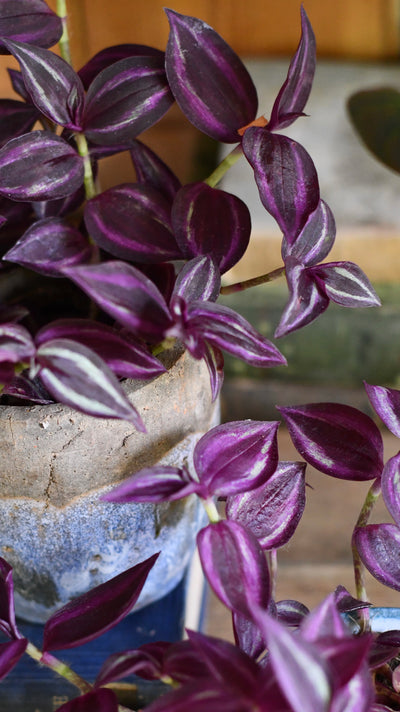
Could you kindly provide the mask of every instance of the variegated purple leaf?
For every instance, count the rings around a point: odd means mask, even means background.
[[[35,347],[31,336],[24,326],[14,323],[0,324],[0,362],[10,362],[14,364],[21,362],[25,362],[29,363],[30,359],[35,353]]]
[[[22,98],[23,98],[25,103],[30,103],[30,98],[25,86],[22,76],[21,72],[15,69],[7,68],[7,72],[8,72],[12,87],[15,93],[17,94]]]
[[[320,200],[316,209],[310,215],[305,225],[292,245],[288,245],[284,236],[282,244],[282,257],[285,263],[289,255],[305,266],[312,266],[322,261],[329,253],[334,243],[336,234],[336,229],[334,217],[328,205],[322,200]]]
[[[91,199],[85,207],[85,221],[88,232],[100,247],[116,257],[137,262],[154,263],[183,258],[172,232],[170,222],[170,204],[158,191],[149,185],[133,184],[124,184],[112,188]]]
[[[309,613],[309,609],[299,601],[287,599],[287,600],[276,601],[277,619],[287,626],[298,627]]]
[[[83,120],[85,133],[88,139],[101,145],[111,145],[135,138],[158,121],[172,105],[173,99],[165,74],[163,55],[129,57],[118,61],[100,72],[89,86]]]
[[[265,641],[257,624],[253,621],[237,613],[233,613],[232,618],[233,628],[236,645],[254,660],[257,660],[265,650]]]
[[[137,181],[141,183],[149,184],[160,193],[168,200],[172,202],[181,185],[180,181],[166,164],[147,146],[138,140],[131,141],[130,153],[135,170]]]
[[[356,611],[373,605],[359,599],[354,598],[344,586],[338,585],[334,592],[335,600],[337,608],[341,613],[346,613]]]
[[[121,332],[110,326],[86,319],[65,319],[52,322],[38,332],[35,338],[36,345],[39,346],[49,340],[61,338],[73,339],[96,352],[117,376],[127,378],[144,379],[153,378],[167,370],[157,358],[153,356],[144,343],[134,339],[131,334]]]
[[[220,393],[223,384],[224,376],[224,358],[222,353],[219,349],[208,344],[207,343],[203,357],[208,369],[210,377],[210,384],[212,396],[214,402]]]
[[[197,542],[200,558],[204,572],[211,587],[220,600],[231,610],[252,619],[252,610],[255,605],[267,608],[270,598],[270,579],[269,572],[265,557],[255,537],[236,522],[222,520],[216,523],[210,524],[198,533]],[[231,576],[234,570],[236,576]]]
[[[120,419],[126,420],[134,425],[140,432],[145,432],[145,427],[140,416],[125,394],[117,378],[100,357],[93,351],[85,346],[69,339],[59,339],[48,341],[40,346],[36,353],[36,362],[40,370],[39,375],[44,384],[55,400],[61,402],[89,415],[105,418]]]
[[[50,132],[38,130],[25,134],[8,142],[0,151],[0,194],[15,201],[32,201],[53,200],[66,197],[79,189],[83,182],[84,173],[83,160],[71,146],[62,138]]]
[[[163,668],[164,674],[168,676],[175,681],[181,683],[186,683],[193,680],[210,678],[209,670],[205,663],[199,656],[197,651],[193,646],[190,640],[187,639],[176,642],[169,646],[164,655]]]
[[[244,134],[242,146],[245,155],[253,169],[262,204],[275,219],[283,232],[288,245],[292,245],[301,231],[304,227],[309,216],[317,207],[319,202],[319,187],[317,174],[313,161],[307,152],[299,143],[283,135],[273,134],[265,128],[251,127]]]
[[[355,530],[354,541],[360,556],[365,566],[376,579],[385,585],[396,590],[400,591],[400,530],[395,524],[371,524],[364,527],[360,527]]]
[[[316,642],[321,641],[322,644],[326,639],[347,639],[349,636],[349,631],[338,609],[335,593],[331,593],[315,608],[314,608],[301,624],[301,635],[310,642]]]
[[[155,285],[142,273],[134,267],[123,262],[111,261],[98,265],[82,266],[67,268],[64,272],[86,292],[104,311],[112,316],[124,326],[146,340],[161,341],[172,320],[167,306],[163,297]]]
[[[212,188],[202,181],[186,185],[177,192],[172,208],[172,225],[175,236],[183,255],[187,258],[194,257],[198,255],[211,255],[217,263],[221,272],[224,273],[237,263],[246,250],[250,239],[251,227],[250,213],[246,204],[236,196],[216,188]]]
[[[101,50],[97,53],[80,69],[78,73],[84,85],[85,89],[88,89],[91,83],[98,74],[104,69],[122,59],[135,56],[154,56],[163,59],[165,54],[160,50],[145,45],[128,43],[123,44],[114,45]]]
[[[288,629],[270,616],[265,611],[259,610],[257,614],[257,621],[266,640],[271,662],[274,672],[282,691],[294,712],[329,712],[332,693],[332,687],[329,667],[316,646],[291,633]]]
[[[0,99],[0,146],[2,146],[8,141],[30,131],[38,118],[39,113],[34,107],[13,99]]]
[[[251,491],[247,490],[228,499],[227,508],[227,517],[241,524],[255,535],[263,549],[269,550],[280,547],[287,543],[294,533],[303,513],[305,505],[305,463],[295,462],[280,462],[275,472],[261,486]]]
[[[287,77],[278,94],[273,107],[268,127],[270,131],[285,128],[292,124],[302,113],[310,93],[315,72],[316,58],[316,46],[314,33],[303,6],[301,6],[301,19],[302,33],[298,48],[290,64]]]
[[[368,656],[372,641],[372,633],[365,633],[361,636],[351,636],[336,640],[326,640],[320,643],[321,652],[332,670],[332,677],[335,688],[339,690],[351,682],[352,679],[365,669],[368,661]]]
[[[2,0],[0,4],[0,37],[12,39],[43,47],[50,47],[57,43],[61,36],[63,31],[61,18],[48,7],[47,3],[43,0]],[[7,53],[7,51],[1,42],[0,49],[0,53]]]
[[[362,481],[380,477],[383,466],[383,443],[381,433],[371,418],[354,407],[335,403],[316,403],[289,407],[277,407],[284,418],[295,447],[305,460],[322,472],[337,478]]]
[[[226,423],[213,428],[200,439],[194,448],[193,461],[200,483],[209,496],[217,495],[222,496],[232,495],[237,493],[254,489],[269,479],[274,472],[278,463],[277,431],[279,426],[279,422],[271,422],[246,420]]]
[[[239,141],[238,130],[255,119],[258,106],[257,93],[250,75],[237,55],[215,31],[204,22],[193,17],[182,15],[172,10],[166,10],[171,29],[166,51],[166,68],[169,84],[176,100],[187,117],[195,126],[208,135],[220,141],[230,143]]]
[[[146,712],[189,712],[205,712],[205,710],[217,710],[219,712],[251,712],[254,710],[254,704],[252,699],[238,699],[237,694],[233,691],[227,690],[225,686],[217,683],[210,679],[205,680],[201,679],[182,686],[164,695],[146,707]],[[264,707],[263,712],[272,712],[272,708],[268,707]]]
[[[198,300],[203,301],[216,301],[219,295],[221,284],[220,273],[217,267],[216,263],[212,257],[206,255],[196,257],[186,263],[179,272],[174,287],[173,294],[182,297],[186,302],[190,302]]]
[[[4,387],[2,393],[17,398],[30,401],[37,404],[46,405],[54,402],[54,400],[39,379],[40,378],[30,378],[28,370],[17,376],[13,376],[12,380]]]
[[[61,219],[49,218],[35,223],[29,228],[12,249],[7,252],[3,259],[19,264],[47,276],[63,276],[60,272],[64,267],[89,262],[93,252],[93,248],[84,234]]]
[[[114,692],[109,689],[103,688],[101,689],[94,690],[75,698],[69,701],[57,708],[57,712],[118,712],[119,707],[117,698]]]
[[[76,211],[85,200],[85,189],[83,184],[75,192],[63,198],[57,200],[39,201],[32,204],[33,209],[38,220],[56,217],[60,217],[69,216]]]
[[[166,642],[152,642],[142,645],[140,648],[113,654],[108,657],[102,667],[95,681],[95,687],[105,686],[109,683],[134,674],[144,679],[151,680],[161,679],[163,672],[163,662],[166,653],[172,645],[172,643]]]
[[[162,465],[142,469],[110,492],[101,497],[105,501],[125,503],[130,502],[157,502],[174,501],[185,497],[196,492],[202,493],[202,489],[197,482],[193,481],[186,469],[172,466]]]
[[[158,558],[158,553],[154,555],[73,600],[57,611],[45,624],[43,638],[43,652],[76,647],[97,638],[103,633],[112,628],[128,614],[136,602],[138,598],[150,571]]]
[[[62,58],[49,50],[29,44],[8,40],[3,40],[4,45],[19,62],[25,86],[33,103],[42,114],[55,123],[73,130],[79,130],[81,126],[81,119],[84,103],[84,89],[80,79],[71,66]]]
[[[16,624],[14,602],[14,590],[12,568],[4,559],[0,557],[0,630],[7,636],[11,638],[18,639],[23,638],[19,632]]]
[[[400,526],[400,452],[398,454],[389,459],[383,468],[381,480],[382,495],[388,510],[397,525]]]
[[[28,644],[28,640],[24,638],[17,639],[0,644],[0,680],[4,679],[15,666],[24,654]]]
[[[332,263],[326,263],[310,268],[309,273],[317,283],[321,291],[325,292],[328,298],[337,303],[345,307],[369,307],[380,306],[380,300],[367,277],[357,264],[349,262],[336,262]]]
[[[330,710],[330,712],[374,712],[373,702],[375,698],[375,691],[370,672],[366,664],[359,673],[353,676],[347,684],[340,689],[336,691]]]
[[[388,388],[364,383],[368,397],[374,409],[388,429],[397,437],[400,438],[400,391],[392,388]]]
[[[370,652],[368,664],[371,669],[375,669],[379,667],[384,663],[389,661],[399,654],[400,650],[400,630],[392,630],[390,631],[386,631],[377,635],[374,639]]]
[[[275,338],[279,338],[303,327],[310,323],[326,310],[329,305],[329,299],[319,288],[315,281],[309,275],[308,270],[292,258],[287,258],[286,265],[286,275],[289,291],[289,298],[274,334]]]

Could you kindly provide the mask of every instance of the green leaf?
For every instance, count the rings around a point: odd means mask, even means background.
[[[373,155],[385,165],[400,174],[400,92],[390,88],[380,88],[380,89],[360,91],[352,95],[348,101],[348,110],[351,121],[360,138]]]

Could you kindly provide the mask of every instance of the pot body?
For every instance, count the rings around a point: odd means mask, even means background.
[[[205,518],[195,496],[171,503],[115,504],[100,501],[100,496],[139,469],[159,463],[181,466],[190,462],[195,442],[219,420],[218,404],[212,403],[208,372],[204,362],[192,359],[187,352],[167,352],[164,361],[169,371],[151,382],[125,381],[124,388],[143,419],[148,433],[139,433],[127,422],[86,416],[60,404],[41,406],[0,406],[0,481],[0,553],[13,567],[17,615],[30,622],[42,622],[68,601],[159,551],[161,555],[149,576],[137,605],[143,606],[163,596],[175,587],[182,577],[193,551],[196,534]]]

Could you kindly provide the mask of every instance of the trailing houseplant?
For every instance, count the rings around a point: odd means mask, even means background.
[[[124,419],[143,431],[143,419],[124,393],[120,378],[154,378],[165,369],[157,356],[179,341],[195,359],[206,360],[214,399],[223,384],[223,349],[255,366],[279,366],[286,362],[276,347],[235,312],[217,303],[219,294],[252,287],[285,275],[290,296],[274,336],[280,337],[311,322],[328,307],[330,299],[346,307],[379,305],[379,300],[364,273],[351,262],[324,262],[335,239],[334,217],[321,197],[313,161],[303,147],[281,132],[304,114],[315,68],[315,39],[305,11],[301,11],[302,37],[268,119],[258,116],[257,93],[244,65],[214,30],[198,19],[167,11],[171,29],[166,52],[134,44],[104,49],[76,73],[69,62],[65,1],[59,0],[57,15],[41,0],[0,3],[0,39],[2,51],[11,53],[20,63],[20,72],[10,71],[11,83],[23,101],[7,100],[1,104],[0,187],[3,243],[2,282],[13,291],[2,307],[0,350],[3,397],[44,404],[57,400],[96,417]],[[77,646],[107,631],[131,610],[155,561],[155,555],[68,604],[46,622],[41,651],[24,637],[14,617],[12,569],[3,558],[0,562],[0,628],[9,639],[0,646],[0,676],[5,677],[25,653],[67,678],[82,694],[59,708],[64,712],[118,710],[118,701],[110,684],[133,673],[170,684],[173,689],[150,706],[150,710],[206,709],[320,712],[398,710],[397,673],[388,666],[400,649],[399,631],[376,637],[368,630],[368,607],[362,581],[362,561],[386,584],[398,588],[397,525],[366,526],[369,513],[381,487],[391,514],[400,525],[397,485],[398,457],[383,466],[382,439],[372,419],[348,405],[314,404],[281,409],[294,442],[304,459],[329,475],[345,479],[374,481],[353,535],[356,599],[340,586],[311,614],[299,601],[275,602],[276,550],[290,539],[304,510],[305,463],[278,463],[277,422],[242,421],[218,426],[200,439],[187,466],[150,467],[137,473],[103,498],[112,502],[175,501],[191,495],[200,498],[210,519],[197,538],[204,573],[216,593],[232,612],[236,646],[194,632],[178,644],[152,643],[107,659],[94,684],[83,679],[52,655],[54,651]],[[218,141],[235,144],[235,148],[207,179],[183,186],[159,158],[135,138],[162,117],[175,99],[194,126]],[[238,261],[247,248],[251,228],[248,209],[240,199],[216,187],[226,171],[242,155],[252,164],[262,203],[282,229],[282,267],[244,283],[221,286],[221,276]],[[130,151],[138,180],[102,192],[96,185],[97,164],[102,157],[125,150]],[[368,385],[370,400],[383,421],[398,433],[398,393]],[[358,634],[351,633],[341,614],[361,611]],[[45,304],[62,305],[62,311],[49,319]],[[61,57],[47,49],[60,40]],[[216,499],[226,502],[223,516],[216,506]]]

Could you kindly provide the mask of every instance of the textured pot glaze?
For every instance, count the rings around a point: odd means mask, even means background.
[[[125,381],[124,388],[140,413],[148,430],[146,434],[138,433],[131,424],[122,421],[95,419],[58,404],[43,406],[0,406],[1,497],[0,502],[0,554],[13,566],[18,616],[33,622],[41,622],[72,598],[105,581],[157,551],[162,552],[148,580],[137,605],[142,606],[162,597],[179,582],[189,561],[203,516],[196,499],[191,497],[171,504],[112,504],[99,501],[100,495],[140,468],[158,463],[181,465],[190,461],[194,445],[202,434],[218,422],[218,405],[212,404],[208,372],[204,362],[194,360],[186,352],[166,353],[164,361],[169,371],[151,382]]]

